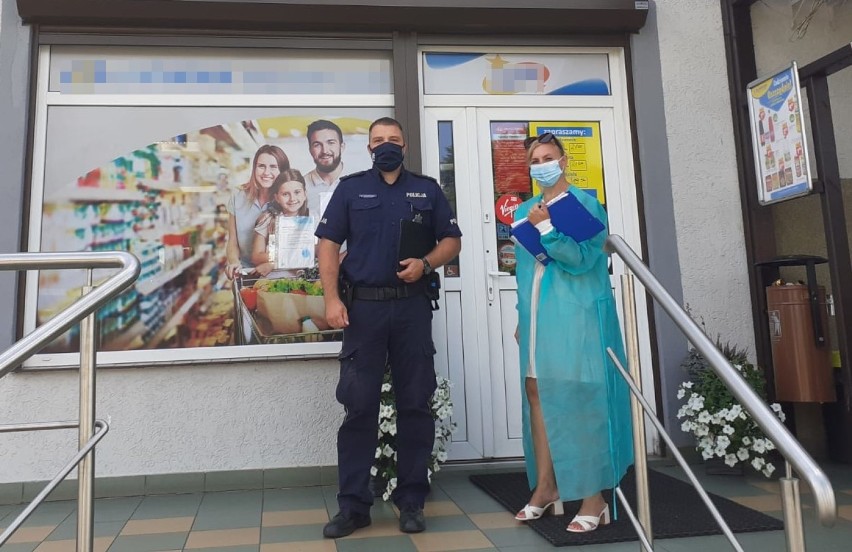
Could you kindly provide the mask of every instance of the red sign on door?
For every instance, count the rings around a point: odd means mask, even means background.
[[[514,220],[514,214],[515,212],[523,201],[520,197],[512,194],[506,194],[497,199],[495,206],[495,211],[497,219],[504,224],[511,225]]]

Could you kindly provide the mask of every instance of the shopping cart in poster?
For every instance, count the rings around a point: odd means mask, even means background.
[[[238,275],[234,280],[233,288],[235,311],[235,344],[243,345],[252,344],[279,344],[342,341],[342,330],[329,328],[324,319],[324,304],[322,295],[308,295],[303,289],[318,286],[318,281],[296,279],[264,280],[255,276]]]

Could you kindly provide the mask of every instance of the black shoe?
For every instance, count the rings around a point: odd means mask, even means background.
[[[371,522],[370,516],[346,511],[339,511],[324,527],[323,532],[323,536],[327,538],[339,538],[347,536],[353,533],[357,529],[369,526]]]
[[[423,532],[426,528],[425,520],[422,508],[406,508],[400,512],[399,525],[400,531],[404,533],[418,533]]]

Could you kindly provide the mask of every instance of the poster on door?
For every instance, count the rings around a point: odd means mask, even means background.
[[[605,206],[606,202],[604,183],[600,129],[600,122],[586,121],[538,122],[533,120],[529,124],[529,136],[538,136],[548,132],[559,138],[564,148],[567,160],[565,176],[569,183],[587,191],[593,195]],[[533,183],[533,193],[541,193],[537,183]]]
[[[530,193],[530,180],[526,158],[526,150],[523,142],[527,138],[528,126],[526,122],[492,122],[490,126],[493,167],[494,186],[496,194],[519,193]]]
[[[797,67],[795,61],[790,67],[765,79],[760,79],[749,84],[747,91],[759,202],[766,205],[809,194],[812,189],[805,132]]]

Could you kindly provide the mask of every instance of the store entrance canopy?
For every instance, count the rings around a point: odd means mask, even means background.
[[[644,24],[648,10],[648,2],[629,0],[302,0],[17,0],[18,10],[24,23],[59,27],[166,28],[260,31],[374,33],[407,32],[485,34],[503,33],[516,35],[629,33],[638,31]]]

